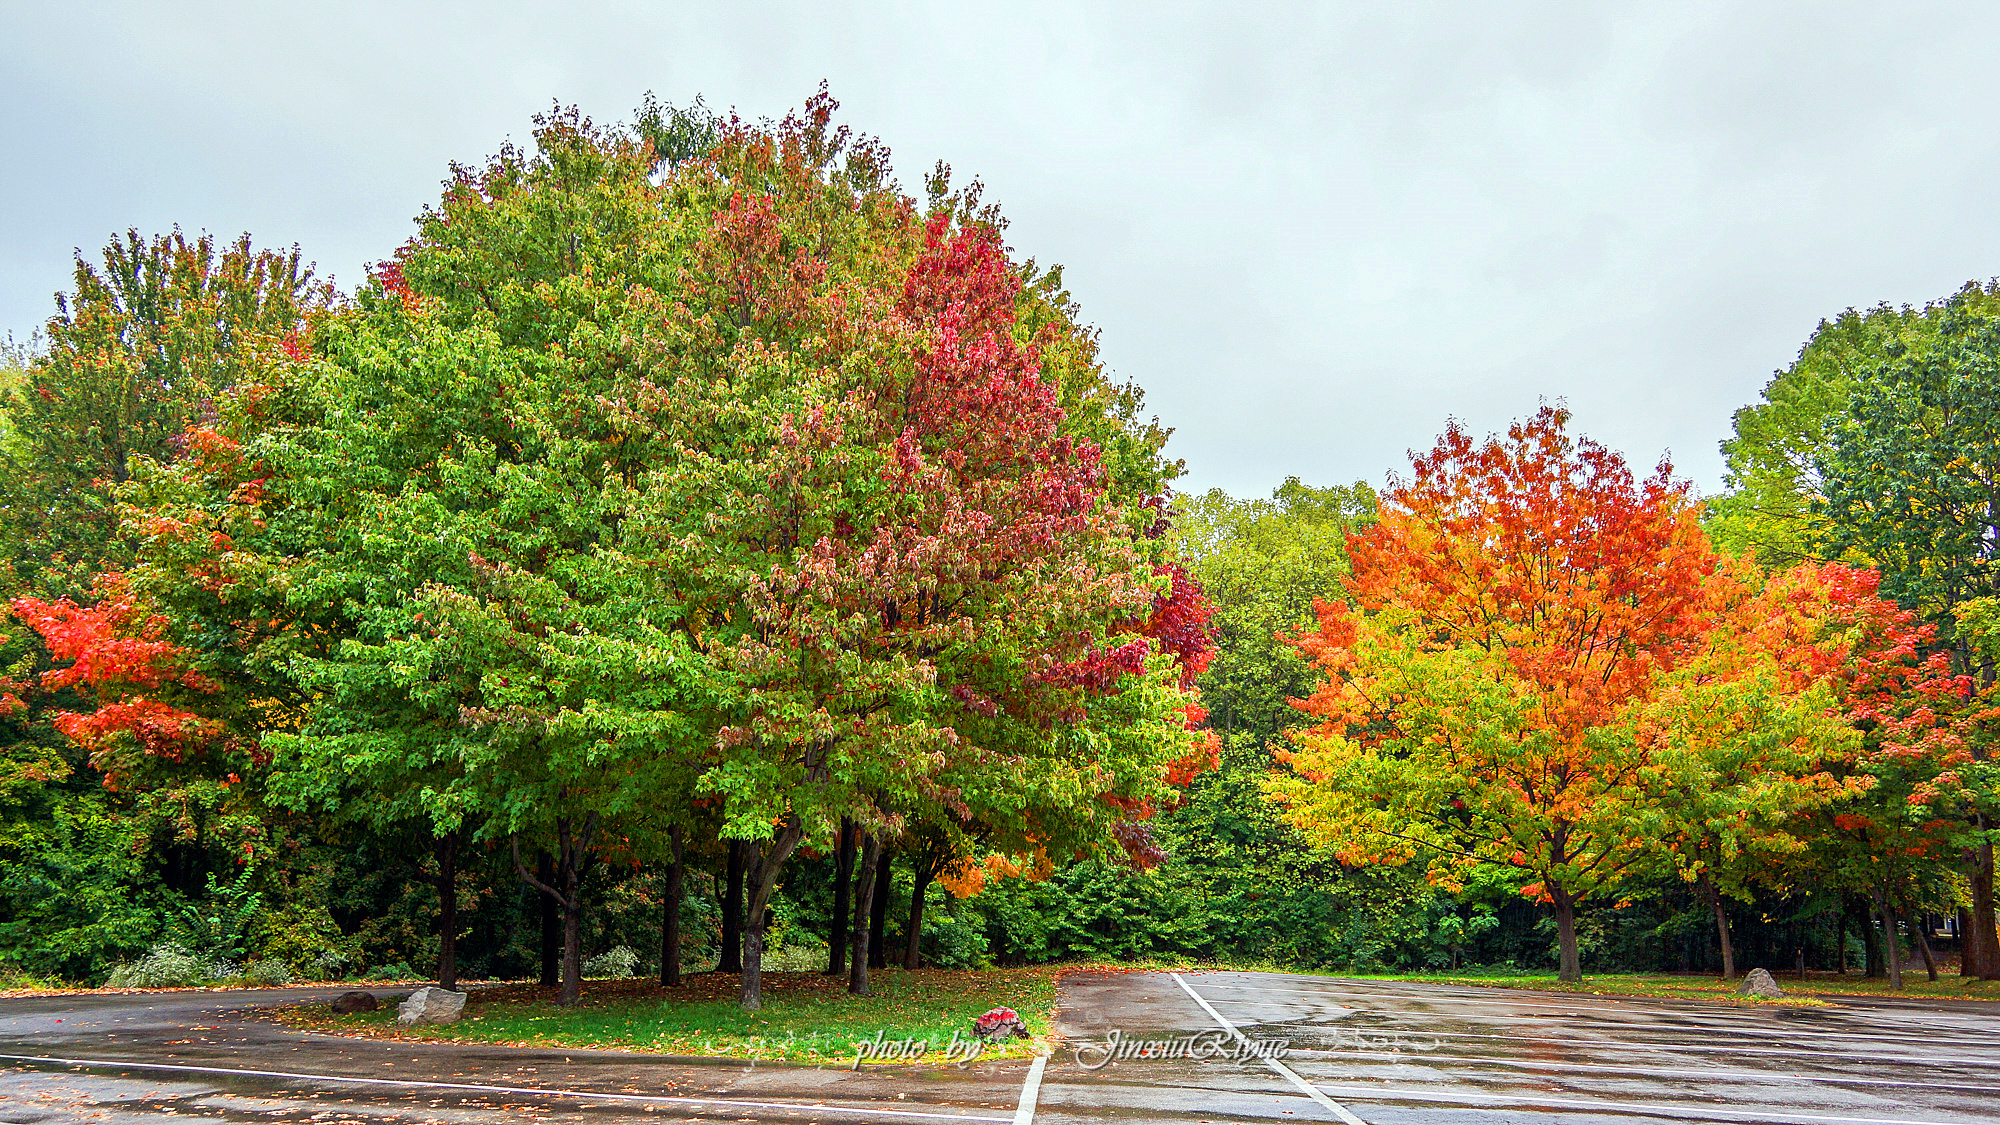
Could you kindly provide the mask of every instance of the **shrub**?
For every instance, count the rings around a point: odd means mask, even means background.
[[[636,976],[639,963],[639,955],[630,947],[620,944],[602,954],[584,960],[582,967],[583,976],[591,978],[609,978],[624,979]]]
[[[343,980],[344,972],[351,959],[347,954],[335,949],[322,949],[308,958],[307,970],[316,980]]]
[[[58,977],[32,974],[15,965],[0,965],[0,991],[9,990],[54,990],[72,986]]]
[[[283,960],[276,958],[264,958],[244,966],[240,974],[246,983],[264,986],[284,986],[293,983],[293,975],[289,967]]]
[[[107,985],[117,988],[158,988],[194,986],[213,979],[212,966],[208,959],[196,954],[177,941],[168,941],[154,945],[138,961],[117,966],[110,974]]]
[[[806,972],[825,969],[828,958],[828,948],[826,942],[809,943],[797,940],[793,940],[766,950],[762,963],[763,970],[773,972]]]
[[[925,919],[920,950],[924,961],[933,967],[949,970],[987,968],[993,966],[985,935],[976,921],[969,921],[949,912],[940,911]]]

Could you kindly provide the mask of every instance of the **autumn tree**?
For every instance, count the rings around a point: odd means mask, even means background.
[[[113,487],[129,478],[133,458],[171,459],[181,455],[185,428],[215,411],[217,398],[247,380],[332,297],[330,286],[315,279],[299,252],[256,249],[247,234],[220,248],[206,233],[191,240],[177,231],[148,240],[135,231],[110,239],[98,264],[76,257],[73,291],[57,296],[58,312],[45,326],[45,347],[31,362],[7,409],[16,435],[5,474],[17,586],[44,596],[88,597],[97,573],[123,565]]]
[[[1714,919],[1726,979],[1737,973],[1726,899],[1751,900],[1757,887],[1797,892],[1815,868],[1808,856],[1825,815],[1869,791],[1873,781],[1853,768],[1863,741],[1849,709],[1850,693],[1886,640],[1881,627],[1896,609],[1874,595],[1873,573],[1836,564],[1802,564],[1766,578],[1741,562],[1724,564],[1713,585],[1719,597],[1714,619],[1684,661],[1660,674],[1651,690],[1633,700],[1613,738],[1629,736],[1649,803],[1635,818],[1636,834],[1652,844],[1653,866],[1691,883]]]
[[[994,216],[938,189],[927,213],[886,185],[880,149],[830,126],[831,101],[819,98],[769,136],[734,125],[711,158],[677,171],[669,190],[706,193],[719,204],[695,256],[702,284],[683,298],[706,317],[662,317],[656,352],[665,358],[630,401],[636,422],[668,434],[680,456],[646,491],[657,535],[670,544],[702,650],[743,687],[735,718],[717,730],[718,760],[701,785],[727,798],[730,837],[749,841],[742,998],[758,1005],[762,915],[787,859],[805,839],[831,840],[846,817],[863,832],[862,871],[876,841],[940,817],[988,825],[998,847],[1083,849],[1110,846],[1195,747],[1173,639],[1144,631],[1157,599],[1176,588],[1148,538],[1158,510],[1118,504],[1117,468],[1064,401],[1097,404],[1101,430],[1119,432],[1115,394],[1087,393],[1096,370],[1069,366],[1088,353],[1007,257]]]
[[[270,385],[228,396],[212,434],[239,451],[231,474],[153,462],[132,486],[131,521],[155,529],[136,579],[207,661],[275,671],[268,723],[231,731],[274,758],[273,794],[309,809],[363,806],[449,834],[556,853],[550,876],[518,866],[565,909],[564,998],[576,996],[581,873],[604,851],[665,857],[675,830],[714,823],[747,861],[744,1002],[757,1004],[762,917],[788,857],[804,840],[830,841],[843,817],[883,841],[923,818],[976,822],[1016,852],[1144,849],[1143,816],[1173,779],[1206,761],[1187,666],[1206,658],[1198,591],[1175,573],[1158,538],[1164,433],[1136,421],[1137,392],[1107,382],[1056,274],[1007,257],[995,213],[938,177],[928,211],[888,184],[884,149],[834,128],[824,95],[773,129],[719,122],[714,145],[661,156],[649,139],[562,111],[538,119],[535,146],[455,171],[442,202],[349,307],[312,325]],[[245,578],[176,587],[174,570]]]
[[[1666,466],[1638,481],[1613,451],[1566,433],[1567,413],[1545,406],[1536,416],[1481,444],[1454,424],[1383,497],[1378,523],[1350,537],[1349,602],[1320,602],[1318,627],[1296,641],[1326,678],[1302,707],[1317,720],[1282,757],[1290,771],[1271,786],[1302,830],[1337,845],[1348,860],[1398,862],[1424,855],[1442,880],[1464,865],[1504,864],[1534,878],[1526,892],[1555,908],[1563,980],[1580,979],[1575,907],[1616,889],[1647,852],[1635,820],[1648,798],[1641,757],[1615,732],[1619,714],[1651,691],[1658,675],[1681,664],[1708,626],[1717,560],[1695,523],[1695,509]]]
[[[0,461],[0,538],[7,556],[0,592],[50,608],[35,618],[88,649],[140,638],[153,614],[127,573],[143,533],[119,520],[117,491],[140,463],[203,459],[213,452],[189,441],[188,424],[211,418],[232,389],[257,382],[306,322],[329,307],[331,289],[313,278],[298,252],[257,249],[246,236],[227,244],[174,232],[166,237],[114,236],[97,262],[77,256],[73,283],[30,350],[11,350]],[[87,715],[100,699],[146,689],[68,671],[80,648],[57,657],[36,628],[10,628],[4,663],[35,690],[23,696],[25,708],[9,717],[5,771],[24,780],[9,790],[27,820],[0,868],[0,885],[22,889],[21,918],[33,917],[46,948],[69,947],[65,963],[100,971],[107,959],[142,943],[152,927],[133,918],[132,904],[154,892],[104,883],[112,869],[136,873],[178,853],[214,862],[240,847],[258,848],[268,834],[240,788],[225,783],[248,763],[240,744],[222,754],[190,753],[180,769],[158,755],[129,758],[127,749],[145,744],[110,716],[77,728],[64,717]],[[57,723],[72,725],[83,744],[57,731]],[[218,695],[240,701],[220,678]],[[156,689],[145,699],[163,707]]]

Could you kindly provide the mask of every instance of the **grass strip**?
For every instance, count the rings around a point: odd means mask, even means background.
[[[457,1023],[406,1028],[396,1023],[393,1004],[373,1013],[336,1015],[323,1005],[273,1008],[271,1016],[298,1029],[378,1038],[482,1043],[527,1047],[631,1050],[666,1054],[819,1063],[854,1061],[859,1041],[909,1046],[880,1054],[875,1062],[965,1062],[974,1019],[992,1007],[1008,1007],[1019,1013],[1035,1038],[984,1049],[979,1058],[1024,1057],[1048,1039],[1056,1000],[1055,977],[1078,966],[1046,965],[981,971],[877,970],[870,973],[873,996],[848,996],[844,980],[813,973],[764,973],[762,1009],[745,1013],[737,1001],[738,979],[734,974],[702,973],[669,990],[650,979],[586,981],[580,1003],[571,1009],[554,1005],[555,988],[518,983],[471,990],[465,1016]]]

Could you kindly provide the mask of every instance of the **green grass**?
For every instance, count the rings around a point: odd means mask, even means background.
[[[554,989],[529,984],[472,990],[465,1016],[455,1024],[405,1028],[396,1025],[393,1005],[373,1013],[339,1016],[322,1006],[274,1009],[273,1014],[291,1026],[343,1034],[526,1046],[636,1050],[667,1054],[816,1062],[853,1062],[858,1041],[926,1040],[930,1048],[919,1058],[936,1063],[963,1061],[964,1055],[946,1056],[955,1031],[961,1045],[969,1038],[973,1019],[994,1006],[1018,1011],[1036,1038],[986,1050],[983,1057],[1025,1056],[1049,1035],[1057,975],[1076,966],[1050,966],[965,972],[880,970],[871,973],[872,997],[849,997],[842,981],[811,973],[766,973],[763,1009],[743,1012],[736,999],[737,979],[733,974],[699,974],[676,989],[662,989],[655,980],[586,981],[580,1005],[566,1009],[553,1004]]]

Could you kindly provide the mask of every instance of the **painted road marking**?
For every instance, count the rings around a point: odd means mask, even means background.
[[[0,1061],[100,1069],[162,1071],[180,1073],[256,1077],[331,1084],[358,1084],[418,1089],[435,1089],[654,1104],[700,1105],[783,1110],[813,1114],[846,1114],[860,1117],[991,1122],[1007,1125],[1019,1119],[963,1114],[949,1114],[885,1108],[840,1106],[822,1103],[778,1102],[574,1090],[329,1075],[110,1060],[73,1059],[41,1056],[0,1055]]]
[[[1304,1079],[1284,1064],[1257,1051],[1257,1056],[1268,1066],[1286,1078],[1347,1125],[1367,1125],[1363,1121],[1325,1095],[1318,1087]],[[1170,976],[1189,997],[1193,999],[1226,1031],[1247,1047],[1253,1045],[1233,1024],[1226,1020],[1182,978],[1178,972],[1170,972]]]
[[[1036,1105],[1039,1087],[1048,1058],[1048,1054],[1038,1054],[1032,1062],[1025,1080],[1022,1093],[1011,1125],[1031,1125]]]

